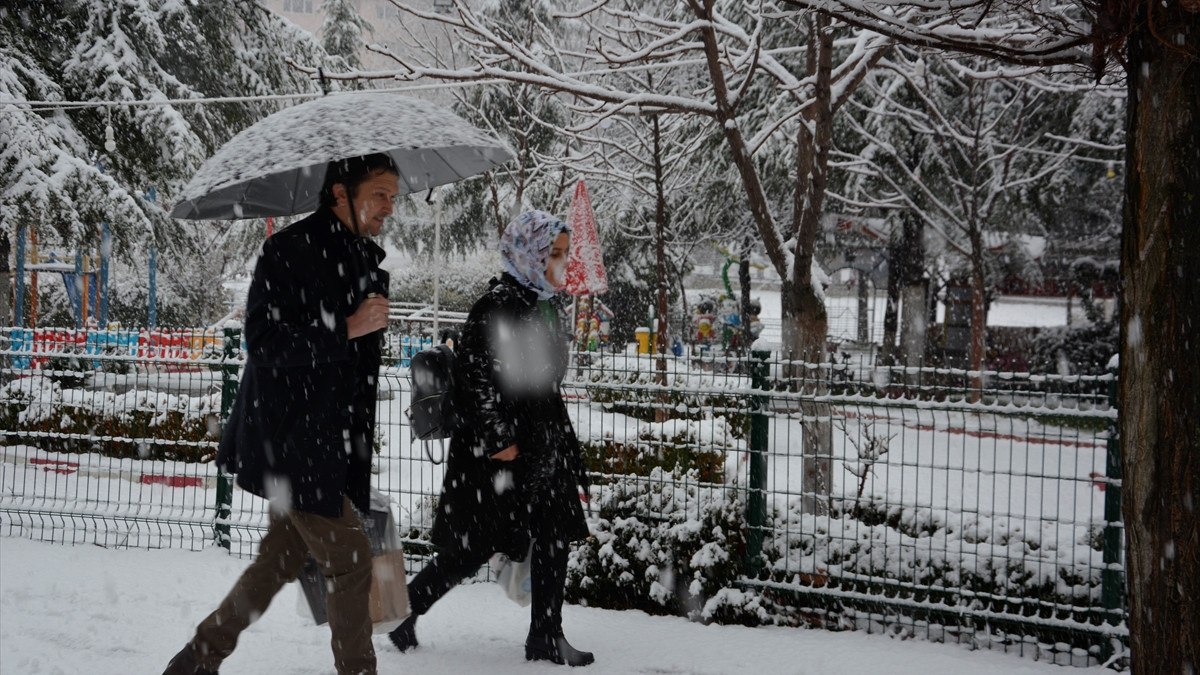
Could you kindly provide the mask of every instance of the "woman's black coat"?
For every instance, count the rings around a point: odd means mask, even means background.
[[[553,518],[550,530],[560,533],[563,543],[584,538],[588,535],[577,486],[587,488],[588,479],[582,463],[579,445],[559,389],[568,365],[568,337],[557,320],[552,328],[538,306],[536,295],[507,275],[493,281],[490,290],[472,307],[456,349],[454,407],[460,423],[451,441],[447,469],[431,538],[438,547],[483,553],[501,551],[516,559],[524,559],[530,546],[529,517]],[[495,460],[490,456],[514,444],[518,445],[519,457],[510,462]]]
[[[388,275],[377,267],[385,254],[375,243],[352,235],[328,209],[322,209],[265,240],[248,293],[245,328],[248,357],[233,410],[223,433],[217,460],[224,469],[237,474],[237,484],[245,490],[298,510],[331,517],[341,515],[344,495],[365,514],[369,505],[370,468],[378,374],[381,356],[379,331],[350,341],[345,321],[369,293],[387,294]]]

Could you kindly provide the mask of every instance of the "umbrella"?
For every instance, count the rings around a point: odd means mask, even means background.
[[[269,115],[235,136],[206,161],[185,188],[170,215],[175,218],[198,219],[231,219],[289,215],[316,211],[327,164],[332,161],[376,153],[388,153],[400,171],[400,193],[406,194],[457,181],[493,168],[514,156],[503,144],[442,107],[425,101],[386,92],[348,92],[322,97]]]

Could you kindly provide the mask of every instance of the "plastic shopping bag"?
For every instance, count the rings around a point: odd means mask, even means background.
[[[532,587],[531,568],[532,546],[523,561],[512,561],[502,554],[498,556],[497,582],[504,590],[507,597],[523,607],[528,607],[532,601]]]
[[[405,561],[397,526],[391,512],[390,500],[379,491],[371,489],[370,513],[362,518],[371,545],[373,573],[369,599],[369,607],[374,634],[389,632],[398,626],[410,613],[408,600]],[[316,560],[309,557],[299,577],[302,593],[315,622],[319,625],[328,621],[326,605],[327,587]]]

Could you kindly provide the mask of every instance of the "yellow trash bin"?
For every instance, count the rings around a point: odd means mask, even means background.
[[[638,347],[638,354],[647,354],[651,353],[650,350],[651,339],[650,329],[646,327],[639,327],[635,329],[635,335]]]

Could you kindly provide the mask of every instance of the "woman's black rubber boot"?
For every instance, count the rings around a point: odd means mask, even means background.
[[[417,647],[419,644],[415,634],[415,625],[418,615],[414,613],[407,618],[395,629],[389,633],[389,637],[392,643],[402,652],[406,652]]]
[[[594,655],[590,652],[586,652],[575,649],[563,636],[531,636],[527,638],[525,649],[527,660],[532,661],[546,660],[556,664],[575,667],[588,665],[594,662]]]

